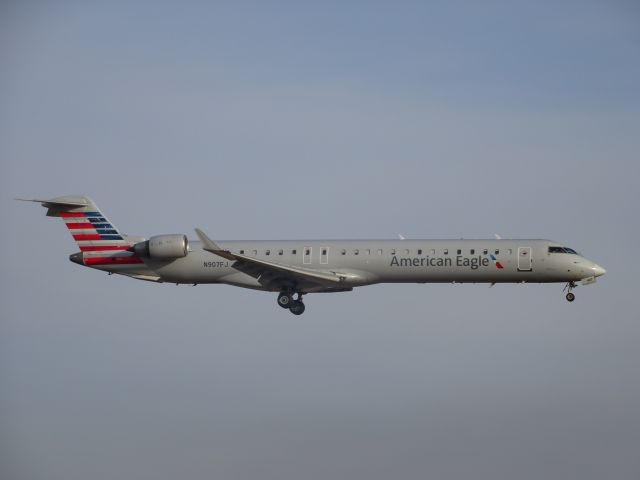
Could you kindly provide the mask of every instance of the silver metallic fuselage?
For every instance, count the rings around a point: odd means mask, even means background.
[[[561,245],[550,240],[466,239],[462,240],[353,240],[219,241],[220,248],[261,260],[321,272],[331,272],[341,276],[342,282],[334,287],[322,288],[315,285],[295,285],[297,289],[304,292],[349,290],[354,287],[378,283],[434,283],[445,282],[468,283],[573,282],[595,278],[605,273],[604,269],[581,255],[572,253],[550,253],[548,247]],[[276,291],[282,288],[269,279],[252,276],[233,267],[234,262],[202,249],[201,242],[191,241],[186,257],[170,260],[144,259],[143,265],[113,265],[92,267],[154,281],[191,284],[210,283],[221,283],[262,290]]]

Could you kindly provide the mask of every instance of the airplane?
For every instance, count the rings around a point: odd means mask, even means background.
[[[147,238],[122,234],[88,196],[63,196],[48,200],[30,199],[16,199],[23,201],[36,202],[47,208],[47,216],[61,217],[81,251],[70,255],[69,260],[80,265],[141,280],[182,284],[223,284],[278,293],[277,304],[297,316],[306,311],[302,295],[321,292],[345,292],[357,287],[381,283],[487,283],[492,286],[498,283],[565,283],[566,299],[572,303],[576,297],[572,291],[579,282],[587,286],[606,273],[605,269],[559,242],[539,239],[476,239],[435,240],[431,239],[361,240],[274,240],[213,241],[199,228],[194,229],[200,241],[190,241],[185,234],[163,234]]]

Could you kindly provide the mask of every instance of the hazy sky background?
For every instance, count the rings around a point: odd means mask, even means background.
[[[640,194],[640,8],[635,1],[421,2],[2,2],[0,13],[0,172],[2,228],[0,355],[0,475],[4,480],[343,479],[637,479],[640,474],[640,307],[637,260]],[[561,285],[378,285],[343,294],[307,296],[305,316],[295,317],[276,306],[275,295],[229,287],[154,285],[81,268],[67,260],[76,249],[60,220],[46,218],[42,207],[12,201],[17,196],[47,197],[88,193],[120,229],[132,234],[192,233],[197,225],[215,239],[278,238],[444,237],[539,237],[560,240],[608,269],[594,286],[578,287],[573,305],[565,301]]]

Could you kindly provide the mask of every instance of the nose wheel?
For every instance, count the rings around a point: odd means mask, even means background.
[[[566,299],[567,301],[572,302],[575,300],[575,295],[571,290],[576,287],[576,286],[575,282],[571,281],[572,282],[568,282],[563,290],[563,291],[567,290]]]
[[[305,310],[305,306],[302,300],[303,293],[297,292],[297,297],[295,300],[292,292],[283,291],[278,295],[277,302],[280,307],[287,309],[289,309],[292,314],[297,315],[301,315]]]

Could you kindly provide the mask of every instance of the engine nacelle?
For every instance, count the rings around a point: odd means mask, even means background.
[[[186,256],[188,252],[188,240],[185,234],[170,234],[168,235],[160,235],[151,237],[147,240],[134,245],[133,250],[137,255],[145,257],[165,259],[177,258],[181,258]]]

